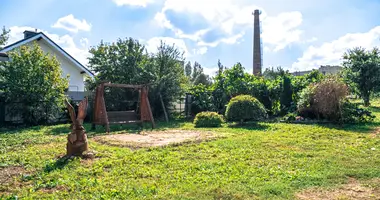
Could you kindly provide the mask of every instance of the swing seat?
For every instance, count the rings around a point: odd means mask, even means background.
[[[94,131],[97,125],[101,125],[106,126],[106,131],[108,132],[110,131],[109,124],[120,124],[139,123],[141,126],[144,121],[150,121],[153,129],[155,126],[154,119],[149,102],[148,95],[148,89],[147,85],[137,85],[119,84],[105,83],[101,83],[96,89],[93,116],[92,128]],[[104,87],[111,87],[124,88],[135,89],[139,90],[139,99],[137,103],[137,107],[135,110],[125,111],[109,111],[108,113],[105,105],[104,94]]]
[[[139,118],[139,117],[134,110],[130,110],[132,111],[111,111],[107,112],[107,113],[109,124],[120,124],[137,123],[142,123],[141,119],[140,121]]]

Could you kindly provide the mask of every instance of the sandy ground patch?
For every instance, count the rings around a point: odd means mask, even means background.
[[[376,128],[371,134],[372,139],[373,138],[380,137],[380,127]]]
[[[0,185],[10,184],[8,183],[13,182],[13,179],[14,177],[22,175],[25,171],[26,170],[22,167],[14,166],[10,166],[12,167],[8,167],[0,168]]]
[[[26,169],[20,166],[10,166],[8,167],[0,167],[0,198],[1,200],[1,196],[5,194],[9,194],[13,191],[27,184],[26,182],[19,182],[18,178],[19,178],[24,175],[28,176]]]
[[[309,189],[301,192],[301,193],[296,194],[297,199],[304,200],[362,200],[380,200],[380,179],[374,179],[370,181],[364,183],[360,183],[354,179],[350,179],[349,183],[341,186],[335,189],[327,190],[322,189],[318,188]]]
[[[154,147],[165,146],[174,144],[178,144],[186,142],[197,141],[201,141],[211,139],[216,137],[212,132],[203,132],[191,130],[167,130],[165,131],[152,131],[142,132],[139,134],[123,134],[100,136],[94,138],[97,142],[113,145],[123,146],[138,147]]]

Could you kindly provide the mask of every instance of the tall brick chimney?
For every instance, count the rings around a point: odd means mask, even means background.
[[[261,42],[261,38],[260,33],[261,35],[260,26],[260,17],[259,19],[260,11],[258,10],[254,10],[253,14],[254,16],[254,24],[253,43],[253,74],[256,75],[260,76],[261,75],[262,61]]]

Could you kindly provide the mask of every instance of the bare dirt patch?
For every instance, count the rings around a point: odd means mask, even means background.
[[[22,175],[25,171],[26,170],[22,167],[16,166],[10,166],[12,167],[8,167],[0,168],[0,186],[3,185],[8,184],[12,182],[14,177]]]
[[[348,184],[346,184],[334,189],[329,189],[329,190],[318,188],[309,189],[301,192],[301,193],[296,194],[297,199],[304,200],[354,200],[358,199],[363,200],[380,200],[380,179],[375,179],[363,183],[359,183],[356,179],[350,179]]]
[[[28,185],[28,183],[26,182],[20,182],[19,178],[22,176],[28,176],[26,169],[22,167],[18,166],[10,166],[8,167],[0,167],[0,200],[2,195],[4,195],[9,194],[21,187]]]
[[[215,135],[211,132],[203,132],[191,130],[168,130],[164,131],[152,131],[142,132],[139,134],[122,134],[112,135],[100,136],[93,138],[98,142],[110,145],[123,146],[136,147],[134,148],[145,147],[157,147],[178,144],[189,142],[193,142],[209,140],[215,138]]]
[[[371,134],[371,137],[374,138],[379,137],[380,135],[380,127],[376,128]]]

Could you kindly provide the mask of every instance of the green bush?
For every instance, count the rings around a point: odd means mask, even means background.
[[[358,104],[352,103],[348,101],[344,101],[342,105],[342,122],[345,123],[362,123],[369,122],[373,121],[375,117],[368,109],[364,108],[360,108]]]
[[[296,117],[299,115],[296,113],[289,113],[283,117],[283,120],[287,122],[292,122],[296,120]]]
[[[213,103],[213,99],[212,92],[210,88],[202,84],[194,86],[190,89],[190,93],[192,96],[191,109],[190,109],[192,116],[194,116],[199,113],[201,112],[208,111],[216,111],[215,107]]]
[[[297,103],[297,107],[299,111],[300,110],[310,107],[312,107],[314,102],[314,85],[309,85],[309,86],[305,88],[301,91],[299,95],[299,99]]]
[[[226,117],[228,121],[235,122],[239,122],[241,123],[245,121],[256,121],[265,118],[267,114],[265,108],[261,102],[260,102],[255,98],[249,95],[240,95],[231,99],[227,106],[226,113]]]
[[[347,86],[336,77],[332,76],[324,78],[320,83],[313,84],[306,88],[302,90],[300,94],[300,98],[298,102],[298,111],[299,115],[305,118],[316,119],[322,120],[323,119],[336,123],[363,123],[373,121],[374,117],[375,118],[369,110],[361,108],[356,104],[350,102],[347,97],[348,91]]]
[[[281,109],[287,110],[291,105],[292,103],[292,98],[293,92],[291,86],[291,81],[289,77],[288,76],[284,76],[283,78],[282,89],[280,100],[281,105]]]
[[[194,120],[195,127],[220,127],[223,121],[222,117],[217,113],[215,112],[201,112],[197,114]]]
[[[8,108],[8,114],[12,117],[18,116],[22,118],[24,124],[29,125],[36,125],[48,123],[50,121],[56,120],[56,116],[64,106],[65,92],[69,85],[68,82],[68,76],[63,78],[60,62],[53,56],[44,52],[36,42],[31,45],[21,46],[18,50],[9,52],[9,56],[13,60],[10,62],[0,62],[0,69],[0,92],[5,98],[5,102],[21,102],[19,103],[12,103]]]

